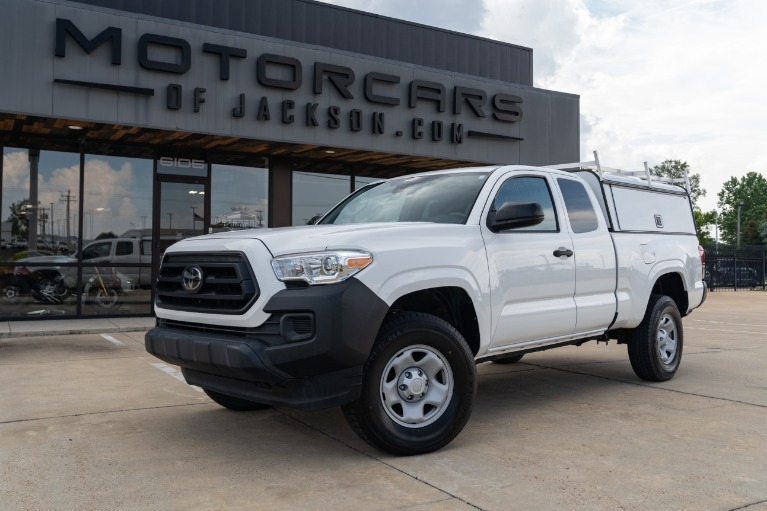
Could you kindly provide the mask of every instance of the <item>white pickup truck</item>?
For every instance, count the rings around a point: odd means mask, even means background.
[[[360,437],[381,450],[403,455],[431,452],[446,445],[460,432],[470,417],[477,385],[476,364],[487,361],[513,363],[529,352],[613,338],[626,345],[635,375],[651,382],[670,379],[679,368],[683,345],[683,317],[702,304],[706,296],[702,257],[687,191],[678,186],[590,171],[577,165],[572,171],[522,166],[470,168],[411,175],[370,184],[346,198],[313,226],[231,232],[188,239],[171,246],[164,255],[156,292],[157,326],[146,333],[146,351],[181,368],[188,383],[202,387],[215,402],[233,410],[252,410],[275,404],[309,410],[341,405],[349,424]]]
[[[136,286],[147,287],[151,286],[151,267],[142,265],[149,265],[151,261],[151,238],[108,238],[94,241],[84,246],[83,253],[83,260],[89,262],[101,262],[128,265],[120,268],[122,272],[132,279]],[[77,259],[77,253],[71,257]]]

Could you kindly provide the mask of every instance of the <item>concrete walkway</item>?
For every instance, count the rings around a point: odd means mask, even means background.
[[[45,336],[54,335],[67,335],[97,333],[107,333],[141,331],[147,330],[155,325],[155,317],[115,317],[113,318],[76,319],[24,321],[10,321],[0,322],[0,338]]]

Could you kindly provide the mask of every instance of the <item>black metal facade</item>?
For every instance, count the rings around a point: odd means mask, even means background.
[[[533,81],[533,49],[492,40],[308,0],[74,0],[79,3],[259,35],[346,51],[512,83],[531,86]]]

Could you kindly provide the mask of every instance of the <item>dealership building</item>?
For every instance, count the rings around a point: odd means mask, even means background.
[[[431,170],[482,164],[553,164],[579,160],[579,96],[533,87],[533,49],[307,0],[3,0],[0,4],[0,140],[3,156],[0,171],[0,212],[2,223],[0,286],[0,319],[151,315],[153,277],[165,247],[181,238],[220,230],[310,224],[351,191],[378,179]]]

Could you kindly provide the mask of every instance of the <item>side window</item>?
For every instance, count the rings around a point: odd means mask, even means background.
[[[105,242],[103,243],[93,244],[93,245],[86,247],[83,253],[83,259],[88,260],[103,257],[108,257],[110,254],[111,242]]]
[[[128,241],[121,241],[123,242],[118,242],[115,251],[115,256],[131,255],[133,252],[133,243]]]
[[[544,221],[538,225],[514,229],[514,231],[558,232],[558,224],[551,194],[546,179],[539,177],[515,177],[507,180],[500,188],[494,200],[493,208],[497,210],[505,203],[509,202],[532,203],[539,203],[544,213]]]
[[[575,180],[559,178],[558,183],[563,196],[564,201],[571,227],[574,233],[583,233],[595,231],[598,227],[598,220],[594,209],[587,193],[583,185]]]

